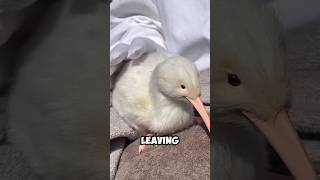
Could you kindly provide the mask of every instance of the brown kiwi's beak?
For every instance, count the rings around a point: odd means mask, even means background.
[[[302,144],[299,139],[299,138],[290,121],[287,112],[281,111],[276,115],[275,119],[271,120],[264,121],[260,119],[253,114],[252,113],[243,111],[242,113],[246,115],[254,124],[264,135],[280,156],[287,166],[295,178],[297,180],[316,180],[318,179],[315,171],[304,149]]]

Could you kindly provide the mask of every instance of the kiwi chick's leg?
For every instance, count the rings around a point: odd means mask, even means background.
[[[140,155],[143,151],[144,152],[147,147],[148,146],[144,144],[140,144],[139,147],[139,153]],[[146,136],[152,136],[155,134],[149,133],[147,133]]]

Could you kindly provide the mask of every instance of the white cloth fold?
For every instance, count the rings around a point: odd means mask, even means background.
[[[188,0],[190,1],[178,0],[167,1],[159,0],[116,0],[111,3],[110,10],[110,63],[111,67],[110,76],[116,70],[116,65],[127,59],[134,59],[139,58],[142,54],[157,51],[161,51],[169,56],[176,55],[182,56],[194,62],[199,71],[209,69],[210,65],[210,0]]]
[[[160,48],[165,48],[164,41],[161,32],[161,23],[157,20],[158,14],[157,10],[154,4],[149,0],[118,0],[112,2],[110,6],[110,65],[114,66],[126,59],[134,59],[139,58],[142,54],[154,51]],[[115,71],[110,71],[110,76],[113,72]]]

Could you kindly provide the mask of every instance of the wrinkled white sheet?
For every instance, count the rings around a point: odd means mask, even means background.
[[[114,67],[125,59],[134,59],[140,57],[142,54],[157,50],[168,53],[170,55],[180,55],[192,60],[200,71],[208,69],[210,66],[210,0],[175,0],[171,1],[157,0],[116,0],[111,3],[110,10],[110,65]],[[116,70],[111,67],[110,75]]]

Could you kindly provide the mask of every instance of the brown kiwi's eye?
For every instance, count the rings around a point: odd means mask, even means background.
[[[228,83],[233,86],[237,86],[241,85],[241,81],[237,75],[235,74],[228,74]]]
[[[187,88],[185,86],[185,85],[182,84],[179,86],[183,89]]]

